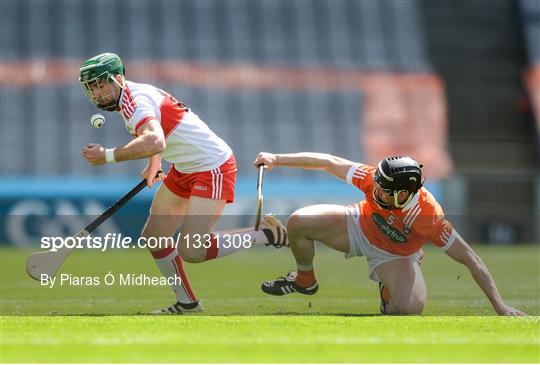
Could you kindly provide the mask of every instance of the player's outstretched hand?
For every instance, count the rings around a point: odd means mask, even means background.
[[[509,316],[526,316],[528,315],[524,312],[516,308],[503,304],[503,306],[502,307],[497,309],[497,313],[500,315]]]
[[[102,165],[106,163],[105,150],[100,144],[94,143],[90,143],[84,147],[81,151],[82,156],[92,165],[95,166]]]
[[[268,170],[270,170],[274,167],[275,167],[277,162],[277,158],[275,154],[264,152],[260,152],[254,162],[255,167],[257,167],[261,165],[266,165]]]

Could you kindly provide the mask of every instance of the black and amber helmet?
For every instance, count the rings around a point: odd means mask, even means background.
[[[409,203],[412,198],[423,185],[422,178],[421,166],[417,161],[410,157],[406,156],[388,157],[379,162],[373,178],[383,190],[394,197],[394,203],[397,208],[402,208]],[[403,203],[398,203],[398,197],[399,193],[405,191],[409,192],[409,198]],[[375,196],[378,203],[382,206],[389,206]]]

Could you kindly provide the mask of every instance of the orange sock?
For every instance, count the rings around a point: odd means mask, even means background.
[[[312,286],[316,281],[314,273],[314,269],[307,271],[303,271],[299,270],[297,271],[297,275],[295,279],[295,283],[300,286],[304,288],[307,288]]]

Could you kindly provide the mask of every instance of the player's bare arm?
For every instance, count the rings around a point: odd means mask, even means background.
[[[113,153],[115,162],[140,159],[153,156],[164,151],[166,145],[163,131],[157,120],[151,120],[140,128],[138,132],[138,136],[125,145],[114,148]],[[106,164],[106,150],[100,145],[96,143],[92,143],[82,148],[82,155],[89,163],[95,166]]]
[[[155,183],[164,180],[165,175],[162,171],[162,159],[160,154],[156,154],[148,158],[148,163],[144,170],[141,173],[141,177],[147,181],[147,186],[151,188]]]
[[[347,174],[354,163],[346,159],[333,155],[321,153],[305,152],[289,154],[276,154],[261,152],[257,157],[254,163],[257,166],[261,164],[267,165],[269,169],[279,166],[304,169],[323,170],[342,180],[346,179]]]
[[[166,147],[165,137],[162,128],[157,120],[150,120],[149,122],[139,128],[138,133],[138,137],[134,139],[125,145],[114,149],[115,160],[118,162],[123,161],[140,159],[153,156],[164,151]]]
[[[468,268],[476,282],[488,298],[496,312],[500,315],[522,316],[527,315],[523,312],[505,304],[498,290],[494,280],[488,269],[481,258],[476,253],[458,234],[457,238],[450,248],[446,251],[447,255],[456,261],[464,265]]]

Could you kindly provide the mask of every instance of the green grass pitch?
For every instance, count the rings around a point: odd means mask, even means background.
[[[25,271],[26,251],[10,248],[1,249],[1,325],[0,354],[2,362],[540,362],[540,250],[538,246],[495,247],[476,247],[493,274],[505,300],[532,315],[525,318],[496,318],[491,307],[464,267],[453,262],[440,251],[428,248],[422,265],[428,289],[428,302],[423,317],[385,317],[378,315],[378,292],[376,284],[368,279],[365,260],[360,258],[345,260],[340,254],[323,249],[317,250],[316,267],[321,288],[314,297],[294,295],[278,298],[269,297],[259,290],[260,282],[286,273],[294,264],[288,249],[275,250],[271,248],[248,250],[221,260],[195,265],[185,264],[192,283],[206,310],[204,315],[155,317],[141,314],[172,303],[172,294],[167,287],[100,286],[59,286],[49,289],[27,277]],[[78,251],[69,258],[61,271],[77,276],[103,276],[109,272],[159,275],[149,253],[139,249],[106,252]]]

